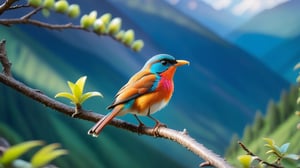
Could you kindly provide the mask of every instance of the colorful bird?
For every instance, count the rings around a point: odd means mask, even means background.
[[[118,92],[115,97],[114,102],[107,108],[113,110],[105,116],[94,125],[87,133],[94,136],[98,136],[104,127],[115,117],[124,115],[130,113],[134,115],[140,124],[139,127],[144,126],[144,125],[139,119],[136,115],[147,116],[156,122],[155,128],[164,125],[150,115],[160,110],[167,105],[173,93],[174,87],[173,81],[173,77],[177,67],[184,65],[189,64],[189,62],[185,60],[177,60],[172,56],[165,54],[160,54],[154,56],[147,61],[142,69],[133,76],[130,79]]]

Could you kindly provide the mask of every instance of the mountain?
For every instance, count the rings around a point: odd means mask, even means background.
[[[114,17],[121,17],[124,29],[134,28],[136,37],[145,40],[145,48],[139,53],[134,53],[124,46],[107,37],[100,37],[94,34],[75,30],[65,30],[61,32],[42,29],[27,24],[1,30],[7,40],[10,55],[35,55],[38,62],[26,57],[22,59],[17,58],[12,59],[15,74],[25,82],[49,95],[66,90],[66,80],[73,81],[84,75],[88,76],[86,91],[95,90],[102,92],[104,96],[104,100],[93,99],[85,103],[83,108],[106,113],[105,107],[110,104],[116,92],[128,79],[133,73],[137,71],[150,56],[160,53],[169,53],[179,59],[188,59],[191,63],[190,67],[180,67],[175,76],[175,92],[171,101],[167,107],[153,116],[166,124],[171,128],[179,130],[186,128],[191,136],[219,154],[223,153],[233,133],[241,134],[244,126],[252,121],[255,110],[264,108],[270,98],[277,99],[282,89],[289,87],[289,83],[268,68],[258,60],[244,51],[225,41],[203,26],[174,9],[167,3],[160,1],[102,1],[98,8],[99,13],[111,12]],[[166,163],[175,167],[191,167],[200,163],[198,158],[178,145],[167,141],[144,136],[137,136],[118,129],[107,127],[101,137],[90,141],[85,132],[92,123],[82,122],[64,116],[60,118],[61,122],[56,122],[58,113],[48,119],[52,121],[47,125],[58,125],[64,129],[56,129],[54,135],[64,138],[64,143],[80,137],[80,142],[76,141],[70,149],[92,148],[89,154],[98,156],[99,164],[111,165],[114,149],[119,157],[128,156],[128,151],[133,151],[131,156],[143,156],[142,152],[137,154],[134,150],[143,149],[145,145],[165,156]],[[21,126],[28,125],[27,132],[17,131],[23,136],[30,132],[30,138],[43,138],[38,122],[28,122],[25,118]],[[93,1],[81,5],[83,13],[95,8],[99,1]],[[51,15],[46,21],[53,22],[64,22],[68,19],[57,15]],[[9,46],[10,41],[17,42],[27,47],[18,49]],[[9,119],[3,118],[3,122],[16,129],[21,125],[12,124]],[[130,122],[135,122],[133,116],[128,115],[121,118]],[[16,106],[14,110],[19,111],[18,115],[23,115],[21,107]],[[66,131],[73,135],[70,139],[62,135]],[[143,119],[148,126],[154,123],[143,118]],[[142,158],[149,160],[150,154]],[[71,126],[76,125],[76,130]],[[60,138],[55,142],[61,142]],[[78,19],[73,21],[79,23]],[[26,99],[18,101],[29,101]],[[44,110],[37,110],[46,113]],[[35,128],[33,133],[31,128]]]
[[[175,8],[179,10],[179,11],[193,19],[197,22],[205,26],[212,31],[222,37],[226,35],[234,29],[244,22],[244,20],[239,17],[236,16],[227,11],[223,10],[216,10],[209,5],[203,2],[204,1],[198,1],[183,0],[179,1],[166,1],[168,2]]]
[[[300,60],[296,60],[299,50],[297,46],[297,42],[300,35],[300,15],[298,11],[298,6],[300,5],[300,1],[293,0],[282,4],[274,8],[262,12],[243,25],[227,36],[228,39],[246,51],[257,57],[261,60],[273,70],[278,73],[291,82],[294,82],[296,73],[292,71],[293,66]]]

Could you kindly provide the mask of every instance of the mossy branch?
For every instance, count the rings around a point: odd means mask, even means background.
[[[177,131],[169,128],[161,127],[155,131],[151,128],[147,127],[141,129],[137,126],[119,119],[113,119],[109,124],[135,133],[140,134],[169,139],[176,142],[191,151],[195,154],[206,161],[199,165],[202,166],[212,166],[226,168],[232,168],[224,159],[205,147],[205,146],[197,142],[196,140],[189,136],[186,130],[181,131]],[[75,113],[74,107],[68,106],[53,99],[44,94],[36,89],[31,88],[22,83],[6,73],[0,73],[0,82],[7,86],[12,88],[26,96],[36,101],[41,103],[50,108],[70,116]],[[80,119],[89,121],[96,122],[101,119],[103,115],[81,109],[79,114],[75,117]],[[3,39],[0,43],[1,48],[0,49],[0,55],[5,57],[5,59],[0,59],[2,65],[10,74],[10,64],[5,64],[8,60],[6,54],[4,54],[5,50],[5,42]]]

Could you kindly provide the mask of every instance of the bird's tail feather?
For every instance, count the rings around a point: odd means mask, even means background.
[[[112,119],[118,115],[122,108],[122,106],[116,106],[113,110],[113,111],[104,116],[101,120],[98,121],[88,132],[88,134],[93,136],[96,137],[99,135],[102,130]]]

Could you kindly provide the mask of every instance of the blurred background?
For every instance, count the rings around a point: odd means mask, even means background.
[[[75,82],[80,76],[88,75],[85,91],[100,91],[105,98],[93,98],[84,103],[83,108],[103,114],[108,112],[105,108],[112,102],[115,94],[127,81],[151,56],[161,53],[167,53],[179,59],[189,60],[191,64],[178,69],[174,79],[175,91],[172,99],[167,107],[153,116],[173,129],[180,130],[187,129],[190,135],[210,149],[223,156],[234,134],[242,137],[245,126],[253,123],[257,109],[264,115],[270,101],[277,102],[282,94],[289,91],[297,76],[297,72],[293,71],[294,65],[299,61],[300,25],[299,0],[131,0],[125,1],[117,0],[87,1],[72,0],[68,2],[80,4],[82,14],[88,13],[92,10],[97,10],[99,15],[109,12],[114,17],[121,17],[124,29],[134,29],[136,38],[144,40],[145,45],[141,52],[134,52],[120,43],[108,37],[76,30],[49,30],[30,25],[15,25],[10,27],[0,26],[0,38],[7,41],[7,53],[11,62],[14,77],[52,97],[59,92],[68,90],[67,81]],[[12,144],[33,139],[44,140],[48,143],[58,142],[69,151],[68,155],[59,158],[54,162],[61,167],[197,167],[201,160],[186,149],[175,143],[164,139],[142,136],[109,126],[105,128],[101,136],[96,138],[87,135],[87,131],[94,123],[71,118],[54,111],[32,100],[1,84],[0,89],[0,135],[8,139]],[[71,20],[66,16],[53,13],[47,18],[39,14],[33,18],[53,23],[67,23]],[[25,13],[9,11],[0,17],[5,18],[18,17]],[[133,116],[128,115],[120,118],[137,124]],[[149,126],[155,125],[152,121],[145,118],[141,119]],[[79,24],[79,19],[73,19],[73,23]],[[63,99],[56,99],[67,104],[70,103]]]

